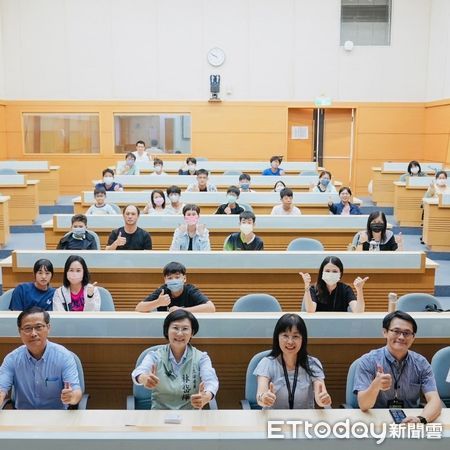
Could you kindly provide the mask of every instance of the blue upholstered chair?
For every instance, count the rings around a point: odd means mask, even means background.
[[[239,298],[233,305],[232,312],[281,312],[282,310],[281,306],[276,298],[268,294],[260,293],[252,293]]]
[[[257,377],[253,373],[255,369],[258,364],[262,359],[270,354],[270,350],[266,350],[261,352],[254,355],[250,361],[246,372],[245,393],[245,398],[240,402],[242,409],[248,410],[253,409],[262,409],[257,403],[256,397],[257,391]]]

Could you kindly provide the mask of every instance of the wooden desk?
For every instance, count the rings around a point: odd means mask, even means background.
[[[422,216],[423,210],[421,207],[423,198],[433,177],[416,177],[414,178],[409,178],[407,182],[394,181],[394,214],[401,227],[402,226],[410,226],[417,227],[422,225]]]
[[[20,174],[26,175],[30,179],[40,180],[38,187],[38,197],[40,205],[54,205],[58,199],[60,188],[60,177],[59,172],[60,166],[50,166],[47,161],[0,161],[0,169],[4,168],[8,168],[16,170]]]
[[[39,214],[39,209],[38,190],[39,180],[26,180],[23,175],[2,175],[0,183],[0,191],[2,194],[10,197],[9,206],[10,225],[28,225],[32,224]]]
[[[121,251],[79,251],[74,252],[84,257],[91,273],[92,280],[111,291],[117,310],[134,310],[137,303],[162,284],[162,267],[173,260],[186,265],[188,282],[197,285],[215,304],[218,311],[231,311],[233,303],[240,297],[249,293],[264,292],[275,296],[281,303],[283,310],[300,310],[300,303],[303,296],[303,284],[298,271],[311,272],[314,281],[320,265],[329,252],[205,252]],[[389,292],[397,292],[399,296],[411,292],[434,292],[435,269],[439,265],[425,258],[424,252],[333,252],[342,260],[345,270],[343,281],[351,285],[357,275],[370,277],[364,288],[366,311],[387,311],[387,297]],[[30,279],[34,262],[40,258],[47,258],[52,261],[55,271],[52,283],[56,286],[61,284],[64,264],[71,251],[27,251],[17,250],[8,258],[0,262],[3,276],[3,288],[6,290]]]
[[[450,195],[448,194],[440,195],[439,200],[431,198],[423,200],[424,204],[424,215],[423,240],[432,251],[450,251]]]
[[[345,250],[352,241],[355,233],[366,227],[368,215],[352,216],[336,216],[332,215],[322,216],[303,215],[299,216],[265,216],[258,216],[255,231],[263,240],[266,250],[285,250],[292,240],[299,237],[306,237],[318,239],[328,251]],[[154,250],[169,250],[175,229],[183,220],[182,216],[160,216],[140,215],[138,225],[151,233]],[[222,250],[224,242],[227,236],[238,229],[238,220],[237,216],[209,215],[201,215],[201,222],[208,228],[212,250]],[[54,215],[52,220],[43,224],[45,235],[46,249],[51,250],[55,249],[60,240],[71,228],[71,214],[63,215]],[[88,228],[98,234],[103,248],[107,243],[108,238],[112,229],[123,226],[123,215],[109,215],[107,216],[88,216]]]
[[[142,190],[165,189],[170,186],[175,185],[184,190],[191,184],[196,182],[196,176],[180,175],[116,175],[115,181],[123,185],[125,191],[137,192]],[[289,175],[281,177],[275,177],[258,175],[252,176],[251,185],[252,190],[259,192],[272,192],[276,181],[281,180],[290,188],[294,191],[299,192],[309,192],[311,184],[316,184],[318,181],[318,176],[293,176]],[[209,182],[217,187],[218,190],[226,192],[231,185],[239,186],[239,175],[210,175]],[[338,191],[343,183],[338,181],[334,183]],[[93,187],[101,180],[93,180]]]
[[[338,194],[333,194],[305,192],[306,193],[294,193],[293,203],[301,209],[302,214],[309,215],[324,215],[329,214],[328,201],[338,202],[339,198]],[[203,193],[193,192],[182,192],[181,197],[181,201],[186,204],[191,203],[197,204],[201,209],[201,215],[214,214],[219,205],[226,202],[226,196],[224,192],[207,192]],[[238,203],[245,203],[251,205],[255,215],[266,214],[270,214],[273,207],[280,203],[280,198],[279,193],[271,192],[256,192],[252,193],[242,193],[239,198]],[[122,207],[132,203],[141,208],[143,208],[150,200],[150,191],[142,191],[138,192],[107,192],[107,201]],[[81,195],[73,200],[75,213],[85,213],[94,201],[93,191],[84,191]],[[353,203],[361,206],[361,200],[354,198]]]
[[[0,196],[0,249],[8,242],[10,233],[9,226],[10,222],[9,217],[9,206],[10,196]]]
[[[124,409],[126,396],[132,392],[131,372],[140,353],[152,345],[165,343],[162,332],[165,313],[138,313],[118,312],[76,313],[52,312],[50,339],[64,345],[78,355],[83,363],[87,392],[91,394],[89,408],[112,408]],[[193,345],[209,354],[219,379],[220,385],[217,399],[220,409],[240,409],[239,400],[244,398],[245,375],[248,363],[254,354],[271,348],[273,330],[276,322],[282,313],[205,313],[196,315],[199,321],[199,332],[193,339]],[[309,314],[301,312],[308,330],[308,352],[320,360],[324,368],[327,386],[336,409],[344,400],[347,371],[352,362],[366,352],[385,345],[385,341],[382,337],[382,320],[386,313],[321,313]],[[418,324],[418,332],[412,349],[423,355],[430,361],[436,351],[450,344],[448,329],[449,313],[411,313]],[[17,312],[2,312],[0,314],[0,360],[20,344],[16,322]],[[1,411],[0,425],[3,416]]]
[[[372,167],[373,174],[372,175],[373,184],[372,199],[378,206],[394,206],[394,202],[395,198],[394,193],[394,181],[399,181],[400,176],[407,172],[407,162],[403,163],[389,163],[385,162],[382,167]],[[435,169],[441,170],[444,164],[438,163],[421,163],[422,171],[433,174]]]
[[[34,450],[78,450],[82,446],[88,449],[104,450],[140,450],[150,448],[172,450],[176,449],[219,450],[272,450],[277,447],[287,450],[310,449],[325,449],[346,450],[359,448],[420,449],[427,447],[435,449],[448,449],[450,414],[445,408],[436,422],[441,424],[442,439],[429,440],[416,438],[402,439],[392,437],[389,431],[392,419],[387,409],[371,410],[363,414],[358,410],[333,410],[217,411],[177,411],[182,420],[180,424],[166,424],[165,419],[168,415],[168,411],[38,411],[2,411],[0,422],[0,436],[3,450],[24,448],[32,441]],[[324,423],[330,424],[330,430],[335,423],[347,423],[351,438],[333,437],[323,439],[315,426]],[[366,437],[350,434],[350,428],[358,423],[364,424],[364,429],[369,430],[370,424],[374,424],[375,436],[368,432]],[[278,421],[277,429],[270,434],[285,437],[281,439],[268,438],[268,421]],[[409,409],[405,411],[408,415],[418,415],[422,411],[418,409]],[[292,433],[292,420],[297,421],[295,437]],[[310,424],[308,429],[304,423]]]

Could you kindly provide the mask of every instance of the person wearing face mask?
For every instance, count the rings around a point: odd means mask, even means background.
[[[76,214],[71,218],[72,230],[63,237],[59,242],[57,246],[57,250],[99,250],[93,234],[89,233],[87,230],[87,217],[82,214]]]
[[[352,194],[351,188],[347,187],[342,187],[339,191],[340,203],[333,203],[330,198],[328,205],[330,212],[335,215],[361,215],[361,212],[358,206],[350,202]]]
[[[450,189],[447,183],[448,176],[445,171],[438,171],[435,175],[435,181],[431,183],[425,195],[425,198],[438,198],[438,194],[449,193]]]
[[[270,168],[265,169],[262,173],[262,175],[267,176],[281,176],[285,175],[285,174],[284,170],[279,167],[281,165],[282,161],[282,156],[272,156],[270,159]]]
[[[152,158],[146,150],[146,145],[144,141],[140,140],[136,142],[136,151],[133,152],[136,158],[136,162],[151,162]]]
[[[331,181],[332,177],[331,173],[328,171],[322,171],[319,175],[319,180],[317,184],[313,184],[312,187],[312,192],[323,193],[335,193],[337,192],[335,187],[332,183]]]
[[[197,175],[197,162],[196,158],[191,157],[187,157],[185,165],[181,168],[179,169],[178,174],[181,175]]]
[[[168,187],[166,191],[167,196],[170,201],[170,205],[166,206],[166,215],[181,215],[184,205],[180,200],[181,190],[178,186],[173,185]]]
[[[155,215],[166,215],[165,207],[166,209],[166,200],[165,195],[163,191],[158,189],[152,190],[150,202],[145,207],[143,211],[144,214]]]
[[[276,182],[273,189],[274,192],[280,192],[284,189],[286,188],[286,184],[282,181],[280,180]]]
[[[139,175],[140,173],[138,166],[136,164],[136,156],[131,152],[130,152],[126,154],[125,161],[125,165],[119,169],[118,170],[118,174],[121,175]]]
[[[195,251],[211,251],[209,233],[209,231],[204,225],[199,223],[200,213],[200,208],[196,205],[192,204],[188,204],[183,207],[184,222],[175,230],[171,246],[169,251],[178,251],[182,250]]]
[[[170,262],[163,269],[164,284],[153,292],[137,305],[135,309],[137,312],[166,311],[173,311],[179,309],[184,309],[193,312],[215,312],[215,307],[212,301],[199,290],[196,286],[186,283],[186,268],[183,264],[176,262]]]
[[[164,164],[162,160],[158,158],[155,158],[153,162],[154,170],[153,174],[156,175],[166,175],[168,174],[163,171],[163,164]]]
[[[29,282],[21,283],[14,288],[10,302],[9,309],[13,311],[22,311],[32,307],[39,307],[45,310],[52,310],[52,301],[55,289],[49,285],[54,273],[53,265],[48,259],[38,259],[34,265],[33,270],[35,281],[33,282]]]
[[[63,279],[63,285],[55,291],[53,299],[53,311],[99,311],[101,303],[100,294],[95,282],[90,284],[90,275],[85,260],[81,257],[77,255],[72,255],[67,258],[64,268]]]
[[[407,173],[401,175],[399,181],[404,182],[406,182],[409,177],[421,177],[426,176],[426,173],[422,172],[421,169],[420,163],[414,160],[409,162],[407,169]]]
[[[364,286],[369,277],[362,278],[358,277],[355,279],[353,285],[356,291],[356,298],[352,287],[340,281],[344,273],[343,265],[340,259],[333,256],[329,256],[324,259],[319,269],[317,283],[311,286],[311,277],[309,273],[299,273],[303,279],[305,291],[303,298],[303,308],[306,312],[339,311],[345,312],[349,310],[354,313],[359,313],[364,312],[365,307],[363,291]]]
[[[108,169],[103,170],[102,175],[103,178],[102,182],[98,183],[95,185],[95,189],[103,188],[106,192],[119,191],[123,191],[123,187],[121,184],[114,181],[114,172],[112,169],[106,168]]]
[[[250,175],[246,173],[242,173],[239,177],[239,188],[241,192],[253,192],[255,191],[251,189],[251,177]]]
[[[356,234],[353,240],[357,250],[369,251],[390,251],[403,250],[403,240],[400,232],[396,237],[391,230],[387,230],[387,220],[385,214],[380,211],[374,211],[369,215],[366,230],[361,231]]]
[[[232,215],[239,214],[245,210],[237,203],[240,193],[240,189],[235,186],[230,186],[227,191],[227,203],[220,205],[214,214],[225,214],[227,215],[234,214]]]
[[[225,240],[223,249],[226,251],[255,251],[264,250],[264,244],[261,238],[255,235],[253,231],[256,218],[252,211],[244,211],[239,215],[240,223],[240,232],[233,233]]]

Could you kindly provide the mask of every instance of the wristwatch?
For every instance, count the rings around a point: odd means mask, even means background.
[[[426,418],[422,416],[417,416],[420,421],[420,423],[425,424],[429,423],[428,422]]]

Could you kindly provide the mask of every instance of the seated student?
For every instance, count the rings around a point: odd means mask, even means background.
[[[127,205],[123,211],[123,215],[125,223],[124,226],[112,231],[108,239],[106,250],[152,250],[152,242],[150,234],[136,225],[140,215],[140,210],[134,205]]]
[[[215,307],[212,301],[207,297],[195,286],[191,284],[186,284],[186,269],[184,265],[177,262],[170,262],[163,268],[164,284],[157,289],[137,305],[135,310],[139,312],[150,312],[156,309],[158,311],[173,311],[179,309],[184,309],[193,312],[215,312]]]
[[[256,219],[254,213],[249,211],[244,211],[239,216],[240,228],[240,232],[233,233],[226,238],[224,245],[224,251],[245,250],[251,251],[256,250],[264,250],[264,245],[262,239],[255,235],[253,231],[254,225]]]
[[[185,167],[180,168],[178,172],[179,175],[196,175],[197,173],[196,166],[197,162],[196,158],[192,157],[188,157],[184,166]]]
[[[114,171],[108,168],[102,171],[103,182],[95,184],[95,189],[103,188],[104,190],[108,192],[117,191],[123,191],[123,187],[121,184],[114,181]]]
[[[71,220],[72,228],[71,232],[62,238],[57,245],[57,249],[62,250],[101,250],[97,248],[97,244],[93,235],[87,232],[87,217],[82,214],[75,214]]]
[[[213,399],[217,393],[219,383],[210,359],[206,352],[201,352],[190,344],[191,338],[199,331],[199,323],[191,312],[184,310],[176,310],[166,316],[163,326],[163,333],[168,343],[148,352],[141,363],[131,374],[133,383],[152,390],[151,397],[151,410],[184,410],[201,409]]]
[[[67,259],[64,267],[63,278],[63,285],[55,290],[53,301],[53,311],[99,311],[101,303],[99,290],[96,286],[97,282],[90,284],[90,275],[85,261],[81,256],[75,255],[70,255]]]
[[[153,161],[154,170],[153,174],[156,175],[166,175],[168,174],[163,171],[163,164],[164,164],[162,160],[158,158],[155,158]]]
[[[255,192],[255,191],[251,189],[251,177],[250,175],[246,173],[242,173],[239,177],[239,188],[241,192]]]
[[[356,290],[356,298],[351,286],[340,281],[344,273],[343,265],[340,259],[333,256],[329,256],[324,259],[320,266],[316,285],[311,286],[311,277],[309,273],[300,273],[304,283],[305,290],[303,300],[306,312],[338,311],[347,312],[349,307],[353,313],[359,313],[364,312],[365,307],[363,289],[368,277],[363,278],[357,277],[353,284]]]
[[[136,162],[151,162],[152,158],[146,150],[146,145],[144,141],[140,140],[136,142],[136,149],[133,153],[136,158]]]
[[[110,204],[106,203],[106,190],[101,187],[94,189],[94,195],[95,203],[89,207],[85,215],[104,215],[117,214],[113,208]]]
[[[340,203],[333,203],[330,198],[330,201],[328,202],[328,206],[331,213],[335,215],[361,215],[361,212],[358,206],[350,202],[352,194],[351,188],[347,187],[341,187],[339,191]]]
[[[422,172],[420,164],[418,161],[413,160],[409,162],[407,169],[407,173],[401,175],[399,181],[404,182],[406,182],[409,177],[422,177],[426,176],[426,173]]]
[[[369,251],[388,251],[403,250],[403,239],[401,233],[396,237],[391,230],[387,230],[387,220],[385,214],[380,211],[375,211],[370,214],[368,218],[366,230],[358,232],[354,239],[357,250]]]
[[[273,191],[276,192],[281,192],[285,187],[286,189],[286,185],[283,181],[279,180],[274,184]]]
[[[240,189],[235,186],[230,186],[227,191],[227,203],[220,205],[214,214],[224,214],[228,215],[233,214],[239,214],[245,210],[237,203],[240,193]]]
[[[306,325],[303,319],[297,314],[288,313],[281,316],[275,325],[271,352],[268,356],[261,359],[253,373],[257,378],[257,402],[264,409],[314,409],[314,399],[319,406],[331,406],[331,398],[327,391],[324,381],[324,375],[322,365],[318,359],[308,355],[307,346],[308,339]]]
[[[163,191],[158,189],[154,189],[151,194],[150,201],[145,207],[143,211],[144,214],[155,215],[166,215],[166,200],[165,195]]]
[[[422,392],[426,400],[426,405],[418,416],[407,416],[402,422],[407,423],[426,423],[434,421],[440,414],[442,409],[441,402],[437,389],[434,375],[431,366],[423,356],[410,350],[417,332],[417,323],[408,313],[401,311],[394,311],[385,316],[383,320],[383,334],[386,340],[386,346],[366,353],[360,358],[354,378],[353,391],[357,396],[359,406],[363,412],[373,408],[419,408]]]
[[[125,158],[126,164],[118,170],[118,174],[121,175],[139,175],[139,169],[137,165],[135,164],[136,160],[136,156],[131,152],[127,153]]]
[[[282,157],[280,156],[271,156],[270,161],[271,167],[264,170],[263,169],[262,175],[269,176],[281,176],[285,175],[285,174],[284,170],[279,167],[282,162]]]
[[[158,146],[158,140],[156,139],[152,139],[150,143],[151,147],[146,150],[150,153],[163,153],[163,149],[162,151]]]
[[[73,354],[61,345],[48,341],[48,336],[50,328],[50,316],[48,312],[41,308],[34,306],[21,312],[16,320],[21,340],[23,345],[6,355],[0,368],[0,405],[4,401],[10,389],[14,386],[15,394],[15,409],[34,409],[39,410],[46,409],[67,409],[69,405],[77,405],[83,397],[76,363]]]
[[[184,205],[180,200],[181,190],[178,186],[173,185],[168,187],[166,191],[167,196],[170,201],[170,205],[166,206],[166,215],[177,215],[182,214],[182,212]]]
[[[198,223],[200,216],[200,209],[197,205],[191,204],[187,204],[183,208],[184,223],[179,226],[175,231],[170,249],[172,251],[188,250],[189,251],[211,251],[209,235],[209,231],[204,224]]]
[[[9,309],[15,311],[22,311],[35,306],[39,307],[45,310],[52,310],[52,300],[55,289],[49,285],[53,275],[54,271],[52,263],[46,259],[38,259],[34,265],[33,270],[35,281],[33,282],[27,282],[18,284],[13,291],[10,304]]]
[[[447,179],[448,177],[446,171],[438,171],[435,175],[435,181],[431,183],[428,189],[425,194],[424,198],[438,198],[438,194],[449,193],[450,189],[447,184]]]
[[[196,182],[189,185],[186,190],[188,192],[216,192],[217,190],[216,186],[212,184],[208,183],[209,172],[205,169],[199,169],[196,176],[197,180]]]
[[[293,204],[293,192],[290,188],[285,188],[280,191],[281,204],[277,205],[272,208],[271,215],[291,215],[296,216],[301,215],[300,209]]]
[[[312,183],[312,192],[322,193],[326,192],[327,193],[335,193],[337,192],[335,187],[332,183],[331,180],[332,176],[330,172],[328,171],[322,171],[319,175],[319,179],[317,184]]]

